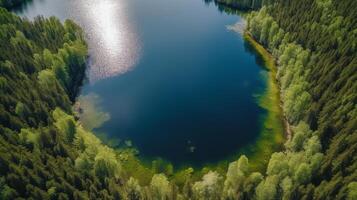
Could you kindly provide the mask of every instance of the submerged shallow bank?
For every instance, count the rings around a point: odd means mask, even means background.
[[[245,31],[244,34],[244,39],[250,43],[255,49],[257,53],[261,56],[265,63],[265,65],[268,69],[270,73],[269,72],[269,77],[271,80],[271,95],[275,96],[273,100],[274,100],[275,103],[280,102],[274,106],[275,113],[279,112],[279,116],[283,122],[284,123],[283,130],[286,140],[289,140],[292,136],[291,128],[289,123],[284,115],[282,108],[283,103],[280,97],[280,85],[278,79],[276,78],[277,72],[277,66],[275,60],[275,59],[272,54],[259,43],[255,40],[249,32]],[[279,108],[275,107],[279,104]]]
[[[265,170],[266,165],[268,162],[272,153],[281,150],[283,147],[284,140],[284,135],[283,112],[280,106],[281,99],[280,98],[280,91],[279,84],[276,78],[277,68],[275,60],[271,54],[251,36],[248,32],[244,31],[242,35],[245,41],[255,52],[257,62],[262,62],[262,66],[266,67],[267,72],[263,78],[267,86],[263,92],[257,96],[257,101],[260,107],[264,108],[267,112],[261,119],[261,132],[255,144],[250,145],[242,150],[239,154],[246,154],[249,159],[252,170],[262,171]]]

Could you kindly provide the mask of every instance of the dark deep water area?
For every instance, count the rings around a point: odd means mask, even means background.
[[[238,16],[220,12],[214,4],[208,4],[200,0],[104,0],[100,1],[88,0],[33,0],[17,12],[21,15],[31,18],[37,15],[56,16],[63,20],[69,17],[82,26],[87,36],[90,56],[89,60],[88,79],[82,89],[81,95],[95,95],[102,112],[106,114],[106,118],[100,125],[92,127],[94,132],[103,133],[111,139],[130,140],[144,158],[160,157],[176,164],[186,164],[199,165],[218,162],[238,153],[241,149],[256,142],[262,130],[262,120],[268,111],[260,106],[257,99],[267,86],[266,77],[267,72],[262,65],[257,62],[255,52],[248,48],[242,36],[233,31],[227,29],[227,25],[231,25],[242,19]]]

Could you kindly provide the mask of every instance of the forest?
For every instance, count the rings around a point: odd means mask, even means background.
[[[288,138],[282,151],[273,153],[264,171],[253,171],[249,166],[249,158],[243,155],[237,160],[230,163],[224,173],[220,171],[207,170],[197,178],[191,167],[174,174],[172,165],[159,164],[153,169],[145,169],[132,157],[134,153],[109,147],[92,133],[83,128],[73,108],[79,90],[84,80],[88,50],[83,31],[74,21],[66,20],[63,24],[55,17],[46,18],[38,17],[33,21],[19,17],[7,10],[21,2],[6,0],[0,2],[0,18],[0,88],[1,92],[0,105],[0,199],[149,199],[158,200],[181,199],[208,200],[229,199],[255,199],[259,200],[292,199],[357,199],[357,53],[357,0],[271,0],[267,1],[251,0],[219,0],[215,1],[236,8],[252,10],[245,16],[247,23],[245,34],[265,48],[273,57],[277,65],[277,76],[284,115],[291,128],[292,136]],[[148,177],[144,181],[139,177]]]

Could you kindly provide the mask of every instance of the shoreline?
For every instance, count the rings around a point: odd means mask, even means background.
[[[284,126],[284,134],[285,138],[288,142],[292,137],[292,133],[290,124],[288,121],[282,108],[283,103],[280,96],[281,94],[280,86],[279,81],[276,77],[277,70],[277,66],[275,60],[275,59],[270,52],[254,39],[250,33],[245,30],[243,34],[243,38],[247,40],[262,57],[262,58],[265,63],[267,68],[273,75],[273,81],[279,91],[279,104],[281,115],[282,113],[282,118]]]

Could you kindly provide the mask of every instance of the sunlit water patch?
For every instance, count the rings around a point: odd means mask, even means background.
[[[139,47],[136,35],[130,23],[128,22],[125,5],[125,1],[121,0],[117,1],[111,0],[105,0],[97,1],[92,0],[86,1],[75,2],[75,4],[82,8],[77,10],[84,13],[79,16],[81,16],[85,26],[86,32],[89,38],[90,52],[91,58],[90,62],[89,79],[91,83],[98,80],[124,73],[134,66],[139,56]]]
[[[32,18],[38,15],[50,16],[54,15],[63,20],[70,18],[74,20],[82,26],[86,34],[89,47],[89,55],[90,53],[89,64],[90,68],[87,72],[90,83],[94,83],[99,80],[115,76],[126,72],[132,68],[138,60],[140,53],[140,43],[133,27],[128,18],[128,12],[126,0],[76,0],[72,1],[54,0],[31,1],[17,11],[20,15]]]

